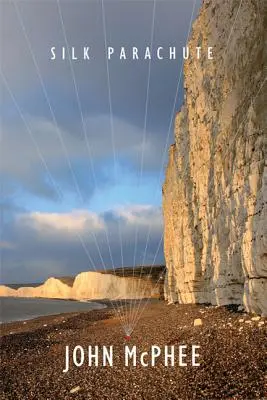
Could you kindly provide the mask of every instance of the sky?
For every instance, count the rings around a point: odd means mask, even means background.
[[[5,283],[39,282],[51,276],[74,275],[82,271],[109,269],[113,267],[164,263],[162,233],[161,188],[164,178],[169,146],[173,141],[173,119],[183,100],[182,56],[175,60],[132,60],[131,50],[134,45],[142,55],[147,45],[151,48],[176,46],[179,51],[186,43],[191,24],[198,12],[201,0],[59,0],[3,0],[0,5],[0,45],[1,67],[0,72],[1,116],[0,146],[1,234],[0,241],[1,263],[1,281]],[[90,60],[70,60],[68,50],[65,61],[59,58],[60,49],[75,47],[76,55],[80,55],[84,46],[90,46]],[[108,46],[114,47],[114,56],[107,60],[105,51]],[[126,48],[127,60],[119,60],[120,47]],[[57,58],[51,61],[51,47],[55,47]]]

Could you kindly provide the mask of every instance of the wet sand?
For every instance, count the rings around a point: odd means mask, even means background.
[[[120,321],[111,308],[81,313],[65,314],[39,318],[29,321],[1,325],[1,375],[3,382],[3,388],[0,399],[44,400],[79,399],[150,400],[159,399],[163,400],[176,399],[186,400],[197,399],[243,399],[264,399],[267,395],[266,337],[267,331],[267,318],[254,319],[251,315],[236,312],[232,309],[209,307],[194,305],[168,305],[163,302],[155,301],[147,305],[137,324],[130,341],[126,341]],[[193,367],[189,362],[187,367],[173,366],[165,366],[161,356],[154,366],[144,367],[140,365],[126,367],[124,361],[124,345],[136,345],[139,352],[149,350],[152,345],[167,346],[185,344],[189,347],[193,344],[200,346],[200,367]],[[108,346],[113,345],[114,360],[113,367],[88,367],[87,359],[82,367],[71,366],[69,372],[63,373],[65,362],[65,348],[68,344],[72,350],[78,344],[85,348],[89,345]],[[195,318],[201,318],[204,325],[193,327]]]

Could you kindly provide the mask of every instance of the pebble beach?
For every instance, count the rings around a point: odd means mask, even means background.
[[[83,399],[101,400],[106,399],[130,400],[179,399],[183,400],[214,399],[249,400],[267,398],[266,336],[267,332],[267,319],[238,311],[235,307],[216,307],[200,305],[169,305],[161,300],[148,303],[139,315],[137,324],[129,340],[125,336],[120,320],[111,308],[87,312],[57,315],[1,325],[1,378],[2,382],[1,399],[42,400]],[[173,366],[165,366],[162,357],[158,358],[154,366],[143,367],[139,362],[136,366],[125,366],[124,355],[125,346],[136,346],[140,352],[148,351],[154,344],[164,349],[164,346],[195,345],[199,346],[199,366],[186,365],[182,367],[177,364]],[[67,373],[63,373],[65,361],[65,349],[67,345],[73,349],[76,345],[87,346],[114,346],[114,366],[90,366],[85,362],[81,367],[71,366]],[[121,310],[125,320],[128,316]]]

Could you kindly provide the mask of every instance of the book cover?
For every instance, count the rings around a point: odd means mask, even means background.
[[[135,400],[210,400],[221,399],[250,400],[267,398],[266,375],[267,259],[267,174],[266,157],[267,135],[267,46],[267,1],[261,0],[1,0],[0,5],[0,128],[0,303],[1,399],[20,400],[102,399]]]

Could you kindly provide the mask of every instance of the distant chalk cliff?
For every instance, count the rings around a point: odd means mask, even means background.
[[[171,146],[163,191],[163,204],[165,228],[165,256],[167,268],[165,283],[165,298],[171,302],[192,303],[211,303],[215,305],[244,304],[246,310],[267,315],[267,160],[266,156],[267,138],[267,83],[266,79],[267,63],[267,2],[263,0],[240,1],[234,0],[205,0],[193,28],[189,45],[193,47],[209,45],[214,47],[214,60],[187,60],[184,67],[185,100],[181,110],[175,119],[175,143]]]
[[[146,278],[117,276],[112,274],[97,272],[82,272],[76,276],[72,284],[70,285],[66,283],[59,278],[49,278],[42,285],[35,287],[22,287],[15,289],[4,285],[0,286],[0,296],[29,297],[55,298],[62,299],[76,299],[74,300],[89,299],[93,300],[102,299],[108,299],[112,300],[119,299],[129,299],[155,297],[160,297],[161,289],[161,285],[148,277]]]

